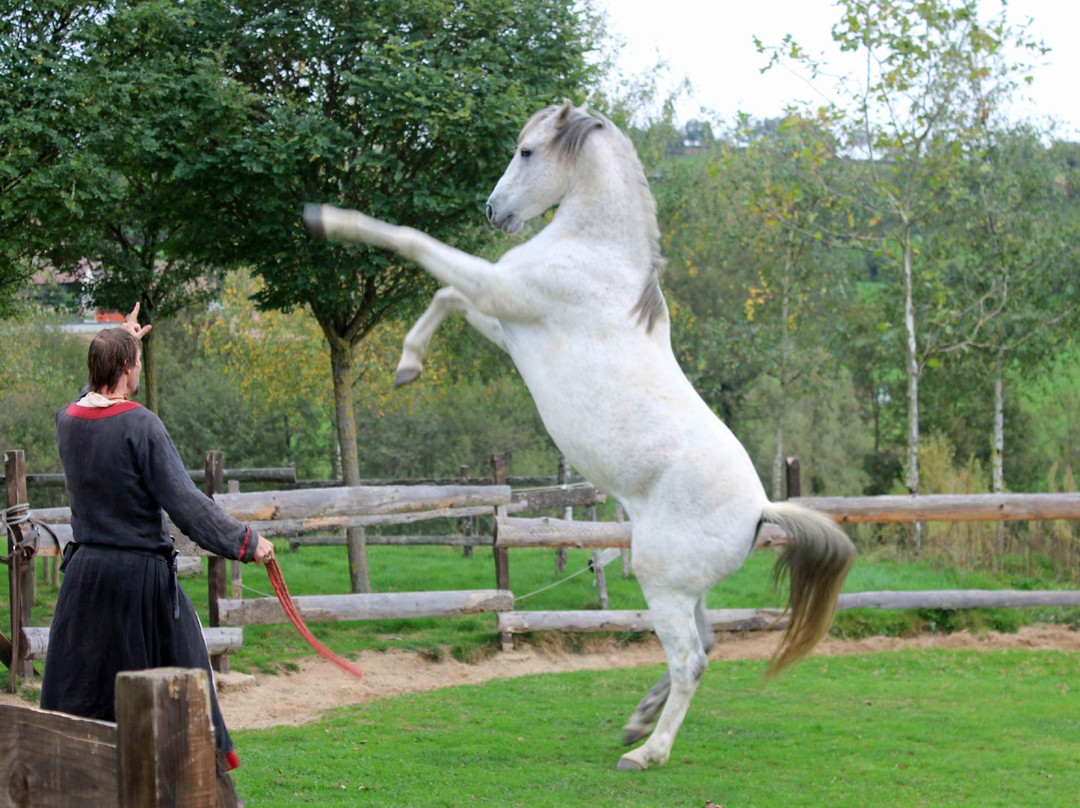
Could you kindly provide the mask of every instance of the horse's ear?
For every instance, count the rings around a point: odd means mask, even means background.
[[[568,99],[564,99],[557,116],[556,123],[557,127],[562,127],[567,123],[574,108],[572,102]]]

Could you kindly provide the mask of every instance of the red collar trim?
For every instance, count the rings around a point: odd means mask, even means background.
[[[70,416],[87,420],[95,420],[114,416],[142,406],[139,402],[129,401],[123,401],[105,408],[79,406],[77,403],[72,403],[66,408],[65,413]]]

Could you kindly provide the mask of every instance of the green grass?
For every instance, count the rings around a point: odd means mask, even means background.
[[[234,775],[249,808],[303,805],[336,806],[641,806],[791,806],[1050,806],[1074,804],[1080,789],[1080,689],[1080,655],[1057,652],[956,652],[921,650],[835,658],[815,657],[763,688],[761,662],[711,662],[667,766],[642,773],[617,773],[620,728],[629,711],[660,672],[660,667],[526,677],[384,700],[336,711],[317,724],[233,733],[244,764]]]

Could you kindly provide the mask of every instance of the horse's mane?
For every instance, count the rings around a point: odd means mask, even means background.
[[[597,132],[606,131],[611,133],[619,155],[626,164],[626,170],[636,181],[633,186],[638,190],[649,247],[650,260],[646,279],[640,297],[629,313],[636,316],[638,324],[644,324],[650,334],[656,322],[667,317],[667,309],[659,281],[664,262],[660,249],[660,234],[657,222],[656,203],[649,187],[642,165],[631,140],[605,116],[565,102],[561,105],[552,106],[536,114],[526,126],[553,114],[558,115],[556,122],[556,133],[551,145],[558,150],[560,158],[575,163],[588,137]]]

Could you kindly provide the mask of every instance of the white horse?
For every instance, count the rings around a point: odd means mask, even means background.
[[[493,226],[508,233],[519,231],[525,221],[558,205],[549,226],[493,263],[452,248],[416,230],[384,223],[358,212],[311,205],[304,210],[308,226],[327,237],[360,241],[395,251],[447,284],[407,338],[398,383],[417,377],[428,338],[449,310],[463,310],[471,323],[510,354],[533,397],[549,434],[571,463],[584,477],[622,502],[632,522],[632,564],[668,659],[668,672],[640,703],[625,728],[625,743],[647,742],[621,756],[618,767],[627,771],[665,763],[706,664],[713,637],[704,609],[707,590],[739,569],[753,549],[762,523],[779,524],[791,539],[776,561],[775,576],[790,576],[789,620],[769,670],[773,674],[808,654],[830,625],[840,587],[855,556],[848,537],[824,515],[790,503],[770,503],[745,448],[700,398],[679,367],[671,349],[668,314],[658,281],[661,264],[655,204],[632,144],[609,120],[567,103],[540,110],[523,127],[513,159],[488,200],[487,215]]]

